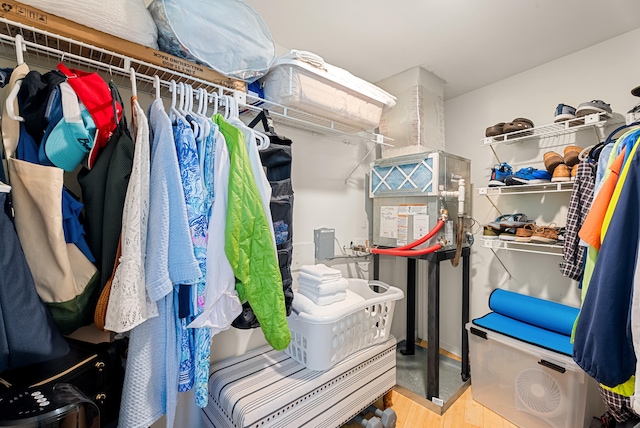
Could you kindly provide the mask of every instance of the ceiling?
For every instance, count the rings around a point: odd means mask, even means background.
[[[445,99],[449,99],[540,65],[640,27],[640,0],[405,0],[328,0],[316,1],[266,0],[244,0],[263,18],[277,44],[288,48],[315,52],[331,64],[341,67],[366,80],[375,82],[420,65],[445,80]]]

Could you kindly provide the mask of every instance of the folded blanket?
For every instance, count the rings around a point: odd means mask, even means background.
[[[313,315],[330,315],[334,313],[356,305],[366,300],[361,296],[349,290],[346,290],[344,299],[339,301],[324,305],[319,305],[317,304],[306,296],[296,291],[294,294],[293,308],[298,312],[304,312]]]
[[[300,278],[298,278],[299,289],[307,290],[318,295],[328,295],[347,290],[349,284],[347,279],[343,278],[339,279],[340,280],[319,284],[312,284]]]
[[[314,265],[303,265],[300,269],[301,273],[305,273],[319,278],[333,278],[337,279],[342,276],[341,271],[329,267],[323,264],[318,264]]]

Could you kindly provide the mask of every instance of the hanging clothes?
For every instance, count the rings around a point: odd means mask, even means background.
[[[207,203],[208,199],[204,197],[204,185],[200,169],[196,140],[192,130],[182,117],[178,117],[174,129],[174,137],[187,210],[194,252],[202,274],[195,286],[195,290],[190,290],[197,295],[196,315],[202,312],[204,308],[204,303],[206,267],[206,250],[210,207]],[[193,334],[193,343],[189,351],[191,357],[188,362],[184,357],[181,362],[180,391],[189,391],[193,385],[195,389],[196,404],[200,407],[205,407],[208,401],[208,387],[209,359],[211,342],[209,328],[196,328]],[[187,351],[183,347],[183,355]],[[192,321],[190,317],[186,322]]]
[[[177,403],[179,354],[174,306],[176,294],[174,290],[175,285],[182,283],[195,283],[202,275],[194,254],[170,120],[163,108],[161,100],[155,100],[149,108],[148,115],[150,128],[151,152],[149,210],[145,268],[146,289],[152,301],[157,302],[159,316],[145,321],[131,331],[119,421],[120,425],[132,428],[147,428],[166,413],[166,428],[173,427]]]
[[[567,277],[577,281],[581,280],[583,272],[583,262],[585,254],[585,247],[581,246],[578,233],[589,211],[592,202],[595,183],[595,165],[588,160],[583,160],[579,163],[570,200],[566,223],[565,240],[563,246],[563,255],[564,261],[560,263],[560,269],[562,274]]]
[[[100,292],[112,274],[116,260],[116,255],[122,224],[122,217],[126,192],[132,169],[134,153],[134,145],[127,126],[126,118],[123,114],[106,146],[94,163],[92,169],[82,168],[78,174],[78,181],[82,190],[83,200],[85,207],[85,224],[87,235],[87,242],[97,261],[97,265],[100,272]],[[112,97],[112,109],[117,112],[117,106],[122,104],[120,95],[114,83],[110,81],[109,86]],[[112,117],[118,117],[116,113]]]
[[[226,140],[230,156],[229,191],[225,237],[225,251],[237,279],[236,288],[241,300],[249,302],[261,326],[267,340],[274,349],[281,350],[288,346],[291,336],[286,319],[286,313],[282,288],[282,282],[273,246],[273,237],[270,231],[272,227],[267,222],[259,192],[255,184],[243,134],[236,128],[229,124],[219,114],[212,117]]]
[[[637,144],[635,144],[621,173],[605,218],[608,227],[602,239],[602,244],[580,315],[576,327],[574,345],[574,361],[600,383],[612,387],[626,382],[635,372],[636,360],[631,337],[630,305],[634,280],[634,272],[640,235],[640,225],[637,220],[637,214],[640,210],[640,157],[637,153]]]
[[[219,131],[217,125],[214,125],[215,139],[215,161],[213,170],[215,174],[214,183],[214,198],[208,232],[205,305],[202,313],[188,327],[210,327],[212,337],[219,332],[228,329],[234,320],[242,311],[242,306],[235,288],[235,278],[233,270],[225,253],[225,234],[228,200],[229,168],[229,152],[224,137]]]
[[[148,121],[135,96],[132,100],[132,112],[135,142],[133,166],[126,193],[123,214],[121,238],[122,254],[114,276],[111,288],[105,321],[105,329],[118,333],[128,331],[148,319],[158,315],[157,304],[149,299],[145,286],[145,261],[149,204],[150,147]]]
[[[15,230],[6,199],[8,194],[0,192],[0,234],[2,241],[0,248],[0,297],[0,373],[6,370],[41,362],[63,356],[69,351],[68,345],[59,332],[49,312],[38,296],[34,282]],[[0,171],[3,169],[0,155]]]

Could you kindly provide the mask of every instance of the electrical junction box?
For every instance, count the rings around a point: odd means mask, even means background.
[[[458,197],[453,195],[458,189],[460,179],[465,179],[465,214],[470,214],[471,189],[470,182],[470,160],[441,151],[434,151],[375,160],[370,171],[369,195],[373,200],[373,245],[391,247],[403,246],[422,237],[435,227],[442,209],[448,210],[449,217],[443,228],[432,238],[415,248],[418,249],[430,247],[445,238],[446,244],[442,250],[456,249],[457,229]],[[468,246],[466,238],[462,246]]]
[[[326,228],[314,229],[315,258],[317,260],[321,260],[332,259],[335,254],[334,248],[335,233],[335,229]]]

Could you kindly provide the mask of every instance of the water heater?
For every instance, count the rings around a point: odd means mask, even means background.
[[[420,238],[434,228],[443,211],[448,211],[448,218],[444,226],[435,236],[415,249],[428,247],[440,242],[445,243],[441,250],[456,249],[459,205],[466,214],[470,214],[470,160],[440,150],[376,160],[371,166],[369,192],[373,202],[373,232],[372,241],[375,246],[394,247],[403,246]],[[459,197],[458,190],[462,188],[463,198]],[[468,245],[465,238],[462,245]],[[461,188],[460,183],[466,183]]]

